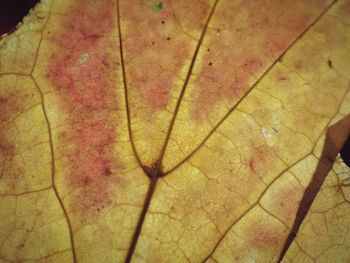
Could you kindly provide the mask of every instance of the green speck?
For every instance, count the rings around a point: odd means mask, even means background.
[[[164,6],[163,2],[159,1],[152,0],[151,2],[150,0],[150,4],[149,7],[155,11],[157,12],[161,12],[163,10]]]
[[[160,12],[163,8],[163,3],[162,2],[158,2],[156,5],[156,7]]]

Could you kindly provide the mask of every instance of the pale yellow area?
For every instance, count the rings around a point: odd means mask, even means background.
[[[1,260],[5,262],[32,260],[50,257],[50,254],[59,253],[70,249],[70,244],[66,218],[64,216],[60,208],[55,195],[52,189],[26,193],[19,195],[3,195],[0,200],[1,214],[1,224],[0,229],[1,235]],[[71,257],[66,257],[66,259],[71,260]]]
[[[40,100],[40,96],[33,80],[28,76],[20,76],[13,74],[0,75],[0,96],[4,98],[8,97],[8,101],[3,103],[3,112],[0,119],[1,135],[1,142],[0,163],[1,167],[0,194],[21,194],[27,192],[39,190],[51,186],[51,178],[47,176],[51,171],[49,140],[48,134],[42,131],[46,129],[46,123],[42,111]]]

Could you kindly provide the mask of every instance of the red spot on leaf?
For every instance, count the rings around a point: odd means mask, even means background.
[[[114,55],[118,47],[113,44],[117,42],[111,36],[112,29],[115,27],[113,1],[92,1],[88,3],[79,0],[62,19],[60,30],[50,40],[56,44],[57,48],[52,51],[47,72],[47,76],[57,90],[61,102],[69,120],[68,128],[60,135],[60,143],[67,146],[62,148],[62,154],[66,155],[62,162],[69,168],[67,182],[68,186],[75,190],[75,199],[74,206],[85,211],[99,210],[111,204],[110,190],[114,187],[117,179],[116,173],[120,168],[120,162],[113,153],[113,143],[116,138],[118,120],[113,113],[117,106],[114,83],[118,62]]]
[[[16,191],[23,178],[23,170],[14,160],[16,153],[16,145],[14,141],[9,137],[14,134],[7,132],[6,128],[0,131],[0,182],[6,185],[8,189],[12,191]]]
[[[18,150],[16,144],[17,130],[11,129],[11,121],[21,113],[25,111],[29,104],[33,102],[32,100],[33,94],[26,93],[16,87],[16,82],[12,82],[15,84],[6,87],[9,92],[5,95],[0,95],[0,124],[1,128],[0,133],[0,182],[4,183],[9,189],[15,192],[18,188],[24,175],[23,166],[19,165],[14,159],[18,153]]]
[[[255,81],[273,61],[277,59],[304,29],[311,23],[315,8],[322,8],[326,3],[309,2],[274,1],[266,2],[241,1],[238,3],[233,1],[226,5],[218,6],[215,15],[215,23],[222,25],[221,30],[213,28],[209,29],[207,34],[210,50],[202,57],[207,65],[209,61],[213,63],[214,67],[203,67],[195,74],[199,76],[195,81],[194,101],[191,111],[192,117],[198,121],[206,119],[220,103],[224,100],[230,104],[235,102],[252,86]]]
[[[291,223],[294,221],[296,213],[298,209],[300,201],[303,195],[304,190],[301,186],[297,187],[296,186],[292,187],[283,187],[277,194],[275,201],[276,202],[275,204],[278,210],[278,212],[281,216],[283,221],[287,223]]]
[[[121,23],[129,29],[123,32],[124,55],[126,66],[126,75],[130,92],[130,104],[135,106],[134,110],[139,114],[146,114],[160,111],[165,109],[169,102],[170,98],[170,92],[175,82],[177,74],[189,55],[187,40],[183,38],[183,29],[179,24],[174,15],[174,11],[171,3],[165,2],[163,4],[165,8],[160,12],[156,13],[145,4],[131,1],[127,3],[121,3]]]
[[[244,161],[247,163],[250,168],[252,172],[258,175],[262,178],[268,174],[270,169],[275,165],[278,160],[276,160],[276,157],[272,149],[267,145],[266,144],[258,145],[257,144],[252,142],[250,149]]]
[[[16,149],[14,143],[9,141],[5,136],[6,135],[1,133],[0,148],[0,152],[3,159],[9,160],[13,158],[16,153]]]
[[[282,247],[285,237],[285,235],[271,225],[268,225],[261,222],[260,223],[256,222],[252,227],[251,231],[251,235],[250,242],[252,246],[257,248],[260,249],[267,249],[273,251],[280,251],[278,250]]]

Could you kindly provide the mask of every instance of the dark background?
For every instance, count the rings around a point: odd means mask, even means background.
[[[35,6],[35,4],[40,1],[38,0],[0,0],[0,36],[13,30],[14,30],[17,24],[22,21],[23,17],[28,13],[31,8]]]
[[[350,134],[347,139],[347,140],[343,146],[343,147],[340,152],[341,158],[343,159],[344,163],[346,163],[349,168],[350,166]]]

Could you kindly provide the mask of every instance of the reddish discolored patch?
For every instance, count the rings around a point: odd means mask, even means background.
[[[149,105],[148,109],[153,109],[154,111],[159,109],[163,109],[167,106],[169,98],[169,91],[167,87],[170,87],[172,83],[170,82],[172,82],[171,78],[165,78],[168,76],[159,76],[158,80],[157,78],[157,83],[153,84],[155,85],[154,87],[150,87],[148,91],[144,93],[144,98],[146,98]]]
[[[193,37],[199,37],[200,31],[209,12],[210,8],[204,1],[195,4],[190,1],[179,0],[175,2],[169,1],[161,1],[161,8],[158,7],[159,1],[142,1],[133,0],[120,3],[121,11],[121,22],[122,28],[127,28],[122,34],[124,49],[124,53],[126,68],[126,77],[130,93],[129,100],[133,112],[138,115],[146,115],[164,110],[169,103],[171,96],[171,91],[173,87],[177,89],[181,88],[181,84],[177,84],[177,79],[181,73],[183,67],[190,56],[194,45],[190,45],[192,40],[184,31],[183,25],[189,32],[193,33]],[[188,13],[197,15],[184,18]]]
[[[344,13],[350,15],[350,3],[349,1],[344,1],[343,4],[341,11],[342,9]]]
[[[0,131],[0,179],[1,183],[5,184],[7,189],[15,192],[23,178],[23,168],[17,164],[14,160],[16,153],[16,145],[14,141],[9,138],[9,134],[7,133],[5,128],[4,131]]]
[[[257,175],[263,180],[267,182],[271,179],[270,176],[275,167],[279,165],[280,161],[279,160],[272,149],[268,145],[264,144],[259,144],[255,142],[250,142],[250,146],[248,151],[243,158],[244,163],[250,168],[253,173]]]
[[[179,0],[175,1],[168,1],[174,11],[174,16],[181,19],[181,21],[178,21],[181,25],[184,30],[185,31],[190,34],[194,31],[201,31],[203,28],[203,22],[207,19],[209,8],[210,10],[209,2],[211,1],[205,0],[190,1],[186,0]],[[193,14],[195,10],[195,16]]]
[[[272,251],[280,251],[278,250],[282,247],[285,237],[285,233],[287,232],[282,232],[277,228],[272,225],[269,225],[262,222],[257,222],[256,224],[252,225],[252,227],[250,231],[250,237],[249,239],[250,245],[258,249],[266,249]]]
[[[266,145],[259,145],[261,146],[253,147],[251,149],[251,154],[249,160],[249,166],[253,172],[260,175],[264,173],[267,168],[266,168],[271,161],[271,156],[274,152]]]
[[[10,86],[9,85],[8,90],[15,90],[9,94],[5,96],[0,95],[0,123],[8,121],[13,117],[24,111],[25,111],[26,107],[31,103],[31,99],[33,98],[34,94],[31,95],[26,93],[20,92],[18,89],[17,91],[15,86]]]
[[[0,97],[0,107],[1,113],[0,118],[0,122],[2,122],[6,121],[9,117],[13,110],[13,105],[17,105],[18,104],[13,104],[13,101],[7,97]]]
[[[273,206],[277,209],[276,213],[284,222],[288,224],[292,224],[294,221],[296,214],[297,211],[304,192],[304,189],[299,185],[295,185],[293,186],[289,186],[281,187],[281,190],[277,192],[276,197],[275,197]]]
[[[17,87],[16,86],[16,81],[14,81],[12,85],[6,87],[6,95],[0,95],[0,170],[0,182],[6,185],[6,188],[14,192],[19,189],[19,184],[20,184],[24,174],[23,167],[14,161],[14,159],[17,153],[16,140],[17,134],[17,130],[11,128],[11,121],[17,116],[26,110],[33,101],[34,94],[24,92]]]
[[[5,134],[0,133],[1,135],[0,145],[0,149],[1,155],[4,160],[7,160],[12,159],[15,154],[16,154],[15,147],[14,143],[9,141],[10,140],[6,139]]]
[[[51,54],[47,71],[47,77],[55,88],[62,104],[63,113],[68,116],[69,122],[65,131],[60,134],[60,148],[64,165],[68,168],[67,181],[68,186],[74,190],[75,198],[73,207],[83,211],[98,211],[112,203],[110,192],[115,185],[117,178],[116,174],[121,167],[120,163],[113,151],[113,143],[116,138],[117,126],[119,121],[113,112],[117,109],[116,89],[115,84],[118,61],[115,55],[118,49],[117,42],[112,37],[112,30],[116,28],[114,1],[110,0],[104,1],[92,1],[86,2],[81,0],[76,2],[62,19],[59,31],[50,39],[56,47]]]
[[[246,1],[230,1],[218,5],[207,34],[208,42],[208,52],[204,52],[203,59],[203,66],[197,74],[199,78],[195,80],[194,102],[191,109],[191,114],[194,120],[201,121],[205,119],[221,101],[226,100],[230,103],[237,101],[251,86],[254,82],[287,48],[308,26],[327,5],[327,1],[320,2],[316,1],[270,1],[266,2]]]

